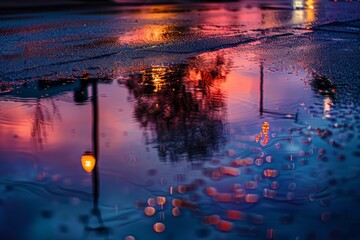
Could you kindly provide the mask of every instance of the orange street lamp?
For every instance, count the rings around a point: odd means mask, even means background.
[[[93,153],[91,152],[86,152],[82,155],[81,160],[82,165],[83,169],[88,173],[90,173],[92,172],[94,168],[96,163],[96,159]]]

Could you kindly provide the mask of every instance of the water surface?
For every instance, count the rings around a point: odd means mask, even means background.
[[[7,20],[1,27],[4,44],[1,48],[5,62],[1,65],[0,120],[0,237],[6,239],[265,239],[354,239],[358,238],[359,170],[357,160],[359,156],[359,110],[355,96],[350,96],[343,101],[336,85],[330,77],[306,67],[310,60],[274,64],[263,59],[267,52],[258,46],[265,46],[275,35],[304,34],[312,31],[307,25],[334,17],[338,12],[308,7],[293,10],[292,4],[281,2],[279,6],[245,6],[241,4],[200,4],[193,10],[187,5],[132,7],[136,10],[113,11],[101,14],[94,10],[77,13],[64,12],[59,21],[59,13],[46,15],[46,24],[40,24],[42,13],[33,13],[30,21]],[[85,172],[81,163],[82,154],[91,151],[97,156],[97,165],[92,173]],[[357,15],[341,5],[346,19]]]

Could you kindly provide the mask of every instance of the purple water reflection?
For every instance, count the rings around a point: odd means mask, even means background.
[[[0,124],[0,239],[150,239],[355,239],[360,234],[357,228],[358,210],[358,112],[356,97],[342,93],[328,76],[320,74],[318,69],[304,68],[317,60],[316,45],[303,50],[311,56],[300,61],[270,62],[266,46],[279,37],[302,35],[300,39],[313,37],[310,25],[328,18],[335,19],[341,11],[345,11],[344,20],[358,15],[349,8],[331,11],[320,7],[324,2],[314,3],[314,9],[307,0],[307,6],[294,10],[289,2],[276,5],[213,4],[149,6],[129,6],[122,8],[77,10],[75,14],[66,13],[58,20],[59,14],[49,15],[44,25],[40,13],[34,14],[28,22],[9,21],[9,26],[2,26],[4,45],[2,59],[7,60],[1,67]],[[85,173],[81,164],[81,157],[85,151],[93,151],[96,157],[98,148],[97,166],[92,174]],[[276,52],[288,55],[294,43],[289,42]],[[27,41],[14,41],[19,37]]]

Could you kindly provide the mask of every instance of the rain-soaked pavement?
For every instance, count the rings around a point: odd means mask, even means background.
[[[360,1],[246,1],[222,3],[190,2],[171,4],[164,2],[135,1],[131,3],[64,1],[47,2],[35,0],[30,7],[24,0],[14,4],[1,3],[0,41],[0,239],[122,239],[126,240],[229,239],[329,239],[356,240],[360,238],[360,175],[360,98]]]

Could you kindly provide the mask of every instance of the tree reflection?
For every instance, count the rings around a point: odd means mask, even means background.
[[[134,117],[141,125],[145,130],[146,140],[148,144],[156,144],[161,161],[177,161],[183,158],[191,161],[195,159],[210,157],[214,151],[219,151],[224,144],[225,140],[225,133],[224,128],[226,112],[225,96],[221,89],[221,83],[225,81],[228,73],[230,64],[223,55],[216,55],[211,57],[195,57],[185,64],[178,64],[167,66],[158,66],[145,69],[136,74],[132,74],[126,82],[126,86],[135,97],[136,101],[135,104]]]
[[[51,128],[54,120],[54,118],[61,120],[61,117],[60,112],[58,108],[53,99],[50,99],[51,106],[51,110],[50,111],[49,107],[45,106],[40,99],[37,99],[35,107],[33,121],[32,120],[31,136],[33,141],[35,145],[40,147],[41,149],[46,141],[48,128]]]
[[[315,75],[314,75],[312,80],[310,83],[311,87],[314,92],[318,93],[323,96],[332,97],[334,97],[335,96],[336,88],[334,84],[330,79],[325,76],[317,74]]]
[[[311,88],[314,92],[319,94],[323,96],[324,97],[323,102],[324,113],[324,117],[327,118],[331,116],[330,113],[331,109],[335,103],[335,99],[336,87],[332,81],[328,78],[327,77],[322,75],[317,74],[313,76],[313,78],[310,83]]]

